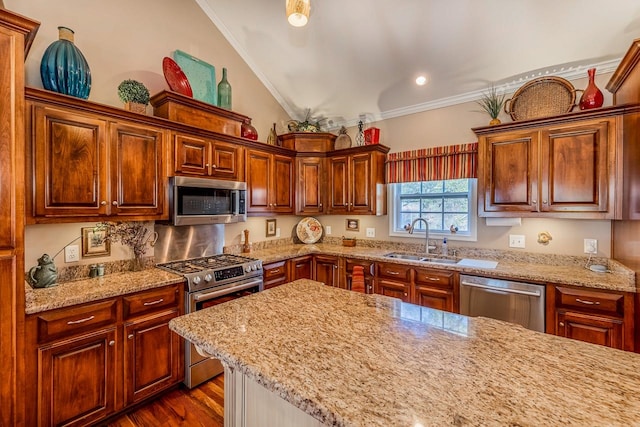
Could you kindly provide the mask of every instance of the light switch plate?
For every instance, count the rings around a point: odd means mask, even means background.
[[[584,239],[584,253],[595,254],[597,253],[597,239]]]
[[[330,235],[332,234],[332,230],[331,226],[325,226],[325,231],[326,235]]]
[[[280,228],[276,228],[276,236],[274,237],[280,237],[281,230]]]
[[[375,237],[375,228],[366,228],[366,237]]]
[[[509,247],[514,248],[525,248],[525,236],[523,235],[509,235]]]
[[[66,263],[75,262],[79,261],[80,258],[79,253],[79,246],[77,245],[70,245],[65,247],[65,261]]]

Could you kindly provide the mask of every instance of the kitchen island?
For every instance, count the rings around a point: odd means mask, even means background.
[[[567,425],[640,425],[640,355],[535,332],[493,319],[467,317],[403,303],[398,300],[378,295],[366,295],[334,288],[309,280],[298,281],[174,319],[170,323],[170,328],[225,364],[225,417],[225,425],[279,425],[393,426],[492,425],[548,426]],[[299,418],[289,424],[273,417],[287,417],[292,415]]]

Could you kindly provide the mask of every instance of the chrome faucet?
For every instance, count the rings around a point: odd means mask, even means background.
[[[430,254],[429,249],[429,224],[427,220],[423,218],[419,217],[412,222],[408,230],[408,234],[413,234],[416,222],[423,221],[426,227],[425,234],[425,252],[427,255]]]

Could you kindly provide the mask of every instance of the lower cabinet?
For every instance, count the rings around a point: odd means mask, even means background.
[[[324,255],[315,255],[313,263],[314,267],[314,279],[319,282],[322,282],[326,285],[336,287],[342,287],[340,283],[339,267],[340,265],[340,258],[336,256]]]
[[[578,288],[562,285],[547,284],[547,309],[546,332],[551,334],[628,351],[634,351],[634,297],[631,293]]]
[[[374,293],[375,262],[366,260],[346,258],[344,262],[344,270],[341,279],[345,289],[352,290],[351,283],[354,266],[362,266],[363,268],[365,284],[365,293]]]
[[[287,272],[287,261],[280,261],[263,265],[263,288],[264,290],[272,288],[289,282]]]
[[[300,279],[313,279],[313,255],[307,255],[303,256],[289,260],[289,281],[292,281]]]
[[[26,322],[27,348],[26,359],[27,369],[26,390],[28,402],[33,402],[34,409],[26,414],[26,425],[54,426],[63,425],[81,426],[90,425],[182,381],[184,374],[184,340],[168,329],[168,321],[184,312],[184,294],[182,285],[170,285],[164,287],[116,298],[48,311],[28,316]]]

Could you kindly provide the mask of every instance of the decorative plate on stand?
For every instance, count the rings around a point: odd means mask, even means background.
[[[168,85],[173,92],[176,92],[189,97],[193,97],[192,89],[186,76],[183,72],[178,64],[172,59],[168,57],[164,57],[163,62],[163,72]]]
[[[312,217],[306,217],[301,220],[298,224],[296,228],[296,233],[298,237],[303,243],[308,244],[312,244],[317,242],[321,238],[323,230],[321,225],[319,221]]]

